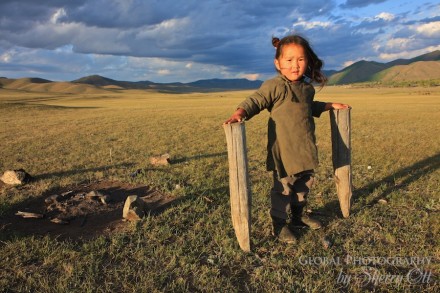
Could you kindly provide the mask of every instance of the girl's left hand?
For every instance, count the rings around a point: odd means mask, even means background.
[[[350,108],[350,106],[346,104],[336,103],[332,103],[331,106],[332,109],[345,109]]]

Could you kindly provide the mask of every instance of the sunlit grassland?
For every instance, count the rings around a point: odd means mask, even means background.
[[[83,242],[58,241],[47,237],[1,234],[0,286],[4,291],[77,292],[131,292],[192,291],[239,292],[246,291],[275,292],[298,291],[317,292],[377,290],[395,292],[438,290],[439,263],[440,157],[440,88],[358,88],[326,87],[317,93],[317,100],[349,103],[352,107],[352,140],[354,196],[353,213],[348,219],[341,219],[332,177],[330,129],[328,112],[316,119],[318,145],[321,165],[316,172],[316,183],[310,198],[310,207],[327,226],[319,232],[302,231],[299,245],[288,246],[271,239],[268,211],[271,174],[265,172],[267,111],[246,122],[249,163],[253,197],[252,214],[252,253],[246,254],[239,250],[230,221],[226,144],[221,124],[251,91],[212,93],[172,94],[138,91],[111,92],[107,94],[71,95],[29,93],[0,90],[0,171],[23,168],[37,179],[27,186],[3,188],[0,197],[0,216],[28,197],[39,197],[57,188],[103,179],[146,184],[177,197],[176,203],[159,215],[149,216],[126,232]],[[344,258],[348,255],[359,257],[431,257],[431,263],[421,268],[434,274],[429,283],[389,282],[363,283],[363,267],[355,264],[318,265],[300,263],[305,257]],[[382,275],[406,275],[411,267],[376,265],[376,269]],[[171,154],[173,164],[163,167],[149,165],[149,156],[165,153]],[[337,280],[341,272],[353,278],[347,286]],[[333,244],[328,250],[320,242],[324,236]],[[140,173],[134,179],[130,174],[139,169]],[[379,199],[386,199],[386,204],[377,203]]]

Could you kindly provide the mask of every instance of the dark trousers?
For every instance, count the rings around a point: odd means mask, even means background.
[[[307,196],[314,182],[314,170],[308,170],[291,176],[282,178],[278,178],[277,172],[273,172],[273,179],[274,183],[271,192],[271,208],[270,212],[271,216],[282,219],[287,219],[292,206],[304,206],[306,203]]]

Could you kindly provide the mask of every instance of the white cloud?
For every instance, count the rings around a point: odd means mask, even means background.
[[[170,70],[166,69],[161,69],[156,72],[160,75],[168,75],[172,72]]]
[[[172,43],[174,40],[183,38],[188,36],[188,33],[185,33],[185,29],[187,28],[190,23],[189,18],[182,18],[178,19],[176,18],[174,19],[168,19],[161,22],[157,24],[153,25],[142,26],[138,28],[132,29],[132,31],[135,35],[136,40],[152,40],[155,44],[159,44],[159,46],[163,47],[167,44]]]
[[[356,62],[358,61],[354,61],[350,60],[349,61],[345,61],[343,64],[343,67],[347,67],[355,63]]]
[[[342,68],[343,68],[347,67],[357,62],[365,60],[365,61],[369,61],[373,59],[374,58],[372,58],[368,56],[361,56],[363,57],[359,57],[355,59],[348,60],[344,62],[343,61]]]
[[[374,17],[375,19],[379,19],[387,21],[391,21],[395,19],[395,16],[392,14],[387,12],[383,12],[379,14]]]
[[[65,10],[64,8],[60,8],[51,16],[50,21],[51,23],[56,24],[57,24],[59,20],[67,15]]]
[[[7,53],[0,55],[0,60],[3,62],[8,63],[11,59],[11,55]]]
[[[70,43],[69,45],[62,46],[55,49],[54,52],[56,52],[61,53],[59,52],[68,53],[72,53],[73,51],[73,47]]]
[[[261,74],[255,73],[253,74],[243,74],[239,75],[239,77],[248,79],[249,80],[253,80],[251,81],[258,80],[260,78]]]
[[[331,22],[327,21],[306,21],[303,19],[299,19],[299,21],[294,23],[294,26],[302,26],[304,29],[309,30],[317,28],[327,28],[332,26],[333,25]]]
[[[0,61],[1,61],[5,63],[9,63],[11,61],[14,54],[13,50],[9,50],[0,55]]]
[[[418,33],[424,36],[432,38],[440,38],[440,21],[436,21],[434,22],[433,22],[422,24],[416,27],[415,29],[417,32]]]
[[[383,53],[379,54],[379,58],[385,61],[391,61],[397,59],[403,58],[404,59],[410,59],[421,55],[424,54],[438,50],[440,50],[440,45],[435,45],[437,46],[430,46],[422,49],[414,50],[403,51],[396,53]]]
[[[388,40],[385,45],[385,49],[388,51],[400,51],[407,50],[411,45],[413,41],[414,43],[414,39],[410,38],[392,38]]]
[[[366,28],[379,24],[382,28],[385,24],[386,23],[390,23],[394,20],[396,20],[396,16],[393,14],[386,12],[382,12],[372,17],[371,16],[365,17],[361,17],[360,20],[362,20],[363,24]]]
[[[179,19],[169,19],[162,22],[155,27],[159,30],[166,30],[171,31],[182,27],[183,26],[187,25],[189,23],[189,19],[187,18],[183,18]]]
[[[440,38],[440,21],[425,23],[439,15],[433,0],[426,0],[423,6],[427,11],[392,1],[370,0],[378,5],[364,6],[365,1],[301,0],[292,4],[292,0],[247,0],[237,1],[215,0],[188,0],[181,3],[171,0],[102,0],[86,1],[22,0],[18,1],[0,1],[1,20],[0,25],[0,71],[18,68],[25,76],[27,68],[47,70],[47,79],[62,78],[53,73],[62,71],[66,74],[100,74],[114,79],[129,80],[147,79],[155,82],[192,81],[203,78],[232,78],[243,77],[254,79],[273,75],[273,48],[270,43],[271,34],[281,37],[289,33],[297,32],[307,37],[318,54],[324,61],[327,69],[340,68],[345,60],[345,66],[365,58],[375,60],[415,52],[424,48],[435,48]],[[357,9],[341,9],[338,3],[346,2],[346,8],[353,7]]]

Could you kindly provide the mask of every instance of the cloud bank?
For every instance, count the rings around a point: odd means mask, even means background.
[[[289,33],[300,33],[309,39],[320,57],[325,61],[327,69],[339,69],[346,63],[363,59],[381,61],[388,61],[396,56],[409,58],[428,50],[440,49],[438,41],[440,34],[440,5],[433,0],[420,4],[402,4],[398,1],[374,0],[369,1],[349,0],[345,1],[325,0],[294,1],[284,0],[212,0],[202,1],[194,0],[180,1],[160,0],[84,0],[68,1],[46,0],[23,0],[19,1],[3,0],[0,4],[0,75],[11,76],[39,76],[56,80],[69,80],[90,74],[98,74],[121,80],[149,80],[161,82],[176,81],[186,82],[204,78],[228,78],[247,77],[263,79],[274,74],[273,59],[274,51],[270,43],[271,35],[282,36]]]

